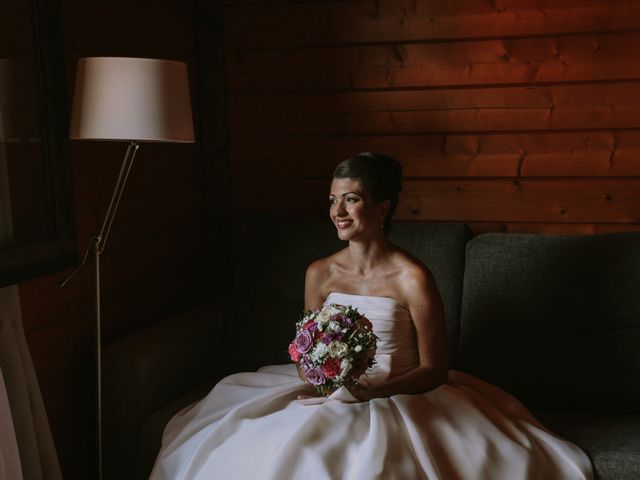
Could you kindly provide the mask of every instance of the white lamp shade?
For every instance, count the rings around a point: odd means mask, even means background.
[[[89,57],[79,59],[78,63],[69,134],[71,139],[136,141],[143,142],[194,142],[193,124],[188,80],[187,65],[182,62],[156,59],[111,57]]]

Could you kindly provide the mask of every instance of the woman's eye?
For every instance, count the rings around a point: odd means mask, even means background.
[[[354,197],[347,197],[346,201],[350,203],[354,203],[358,201],[358,198]]]

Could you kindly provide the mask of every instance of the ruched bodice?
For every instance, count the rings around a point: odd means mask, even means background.
[[[372,322],[374,332],[378,338],[377,342],[376,363],[366,377],[361,379],[364,383],[379,384],[389,379],[403,374],[417,366],[419,362],[416,343],[415,330],[410,312],[394,299],[389,297],[349,294],[337,292],[331,292],[326,299],[325,304],[331,303],[352,306],[356,308]]]

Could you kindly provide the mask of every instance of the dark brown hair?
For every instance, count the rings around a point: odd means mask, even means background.
[[[384,230],[387,234],[390,230],[392,218],[398,204],[399,194],[402,189],[402,167],[396,160],[387,155],[369,152],[363,152],[340,162],[336,167],[333,174],[333,178],[351,178],[357,180],[377,204],[390,199],[390,208],[384,220]]]

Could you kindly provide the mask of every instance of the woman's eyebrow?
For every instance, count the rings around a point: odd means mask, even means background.
[[[360,196],[362,195],[359,192],[355,191],[348,191],[350,192],[346,192],[339,195],[342,196],[343,197],[350,194],[354,194]],[[334,196],[332,197],[338,196],[337,194],[331,193],[330,192],[329,196]]]

